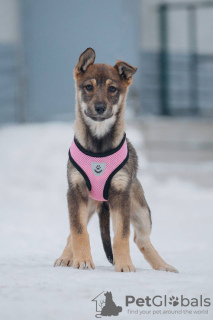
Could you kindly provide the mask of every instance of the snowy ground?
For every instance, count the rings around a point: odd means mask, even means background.
[[[131,256],[138,272],[129,274],[123,273],[115,273],[106,259],[102,248],[97,217],[93,218],[89,226],[93,260],[96,266],[95,271],[83,271],[70,268],[53,268],[54,261],[62,253],[69,231],[66,198],[66,172],[67,152],[73,136],[72,126],[66,124],[55,123],[19,126],[13,126],[0,129],[0,148],[1,152],[0,165],[0,241],[1,245],[0,258],[0,319],[7,320],[32,319],[41,320],[70,319],[77,320],[96,319],[95,302],[90,301],[102,291],[111,291],[116,304],[124,308],[117,319],[213,319],[212,307],[139,307],[135,304],[125,307],[125,296],[131,295],[137,298],[149,296],[161,295],[196,298],[201,295],[205,298],[212,298],[213,274],[212,244],[213,240],[212,224],[213,188],[206,189],[175,177],[162,184],[149,174],[143,174],[143,164],[146,158],[141,155],[140,180],[142,181],[149,204],[152,210],[153,225],[152,242],[166,261],[176,267],[180,272],[179,274],[167,273],[152,270],[134,244],[131,237]],[[136,147],[141,146],[140,133],[131,127],[126,133]],[[128,309],[139,312],[143,310],[152,311],[148,315],[128,314]],[[184,309],[192,312],[196,310],[208,312],[203,314],[183,314]],[[163,314],[163,310],[183,312],[180,314]],[[154,310],[162,313],[153,315]]]

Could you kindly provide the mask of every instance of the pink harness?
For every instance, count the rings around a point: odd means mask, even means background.
[[[118,147],[108,152],[102,153],[93,153],[88,151],[83,148],[75,138],[74,139],[69,150],[69,158],[71,162],[82,175],[85,180],[90,193],[91,198],[100,201],[108,201],[110,183],[114,175],[124,166],[128,159],[128,149],[126,139],[126,135],[125,135]]]

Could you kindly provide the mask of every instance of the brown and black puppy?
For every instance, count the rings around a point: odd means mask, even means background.
[[[100,202],[90,198],[88,189],[83,177],[69,160],[67,173],[69,186],[67,195],[70,223],[70,234],[65,248],[60,258],[56,260],[55,266],[70,266],[81,269],[95,269],[91,254],[89,236],[87,229],[87,224],[94,213],[98,212],[100,220],[100,227],[104,247],[108,260],[115,265],[115,271],[127,272],[136,271],[130,256],[129,242],[130,228],[130,221],[134,228],[134,241],[146,259],[154,269],[167,271],[178,272],[175,268],[167,264],[160,256],[150,242],[151,224],[151,216],[142,187],[137,177],[137,170],[138,164],[136,151],[128,140],[129,157],[127,162],[120,171],[115,174],[111,181],[108,201]],[[76,109],[75,136],[77,140],[86,150],[96,153],[101,153],[112,150],[120,144],[125,132],[124,113],[127,91],[132,82],[132,77],[137,69],[129,64],[119,60],[114,66],[103,64],[94,64],[95,58],[95,51],[89,47],[80,57],[74,71],[74,75],[76,86]],[[110,216],[112,220],[114,233],[113,246],[112,251],[109,228],[109,220]]]

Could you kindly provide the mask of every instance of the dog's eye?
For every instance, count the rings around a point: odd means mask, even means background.
[[[117,87],[111,86],[108,88],[108,92],[112,93],[116,92],[117,89],[115,88]]]
[[[93,91],[93,86],[91,85],[86,85],[85,87],[87,91],[91,91],[89,92]]]

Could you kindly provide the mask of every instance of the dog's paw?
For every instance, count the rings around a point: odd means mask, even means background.
[[[136,272],[136,270],[133,264],[131,263],[127,263],[129,264],[115,264],[115,271],[118,272]]]
[[[92,260],[91,259],[83,260],[78,259],[74,260],[73,264],[73,268],[78,269],[82,269],[80,270],[86,269],[88,270],[95,269],[95,266]]]
[[[179,271],[177,269],[170,265],[166,264],[166,265],[161,266],[156,269],[156,270],[170,272],[179,273]]]
[[[64,259],[60,258],[56,260],[54,264],[54,267],[60,266],[63,267],[71,267],[73,264],[73,260],[69,259]]]

